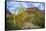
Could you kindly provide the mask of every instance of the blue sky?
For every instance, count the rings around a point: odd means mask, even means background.
[[[44,3],[36,3],[24,2],[19,2],[7,1],[7,8],[10,12],[14,13],[14,11],[15,9],[17,13],[19,11],[15,8],[19,7],[20,3],[23,7],[27,8],[32,7],[36,7],[40,9],[40,10],[44,10]]]

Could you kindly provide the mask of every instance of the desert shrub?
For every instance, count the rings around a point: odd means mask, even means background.
[[[23,13],[18,14],[16,18],[16,25],[17,27],[22,28],[24,26],[25,20],[24,20],[26,16],[26,14],[22,12]]]
[[[14,25],[15,27],[14,22],[14,16],[10,15],[12,16],[6,17],[6,29],[15,29]]]
[[[39,26],[43,28],[44,27],[44,23],[45,19],[44,20],[44,15],[42,14],[38,11],[38,12],[33,13],[36,15],[33,17],[32,23]]]

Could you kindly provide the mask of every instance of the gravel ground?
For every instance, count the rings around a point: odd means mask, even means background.
[[[25,22],[25,25],[21,28],[24,29],[39,29],[40,27],[41,26],[37,26],[31,23]]]

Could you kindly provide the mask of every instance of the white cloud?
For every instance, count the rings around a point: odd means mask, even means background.
[[[27,4],[24,2],[22,2],[22,7],[23,5],[26,9],[27,8]]]

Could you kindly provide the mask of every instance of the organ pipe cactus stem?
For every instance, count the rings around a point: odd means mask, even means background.
[[[15,10],[14,12],[14,27],[15,25]]]

